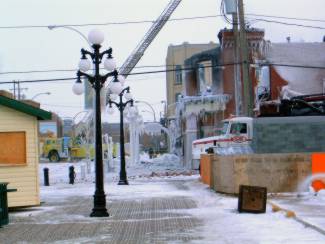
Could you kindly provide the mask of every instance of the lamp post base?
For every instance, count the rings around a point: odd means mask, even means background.
[[[101,193],[96,191],[93,197],[94,197],[94,206],[90,215],[90,217],[108,217],[109,215],[106,208],[106,197],[104,193]]]
[[[118,183],[118,185],[129,185],[128,181],[126,180],[122,180],[120,179]]]
[[[92,214],[91,212],[90,217],[109,217],[109,213],[108,213],[106,208],[93,208],[92,210]]]

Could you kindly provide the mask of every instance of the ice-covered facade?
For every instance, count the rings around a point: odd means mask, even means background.
[[[224,118],[224,112],[231,97],[230,95],[223,92],[222,71],[223,66],[219,65],[220,61],[220,48],[218,47],[213,49],[196,54],[185,60],[184,65],[186,70],[183,74],[184,78],[183,93],[179,98],[176,106],[175,121],[177,130],[175,135],[177,139],[175,140],[176,144],[175,150],[183,157],[183,161],[186,166],[191,167],[191,149],[193,140],[204,137],[215,135],[218,129],[218,125]]]
[[[174,139],[174,148],[183,159],[184,164],[190,167],[191,163],[191,146],[193,140],[218,134],[221,120],[228,118],[233,115],[242,116],[243,105],[241,100],[244,96],[242,88],[238,89],[240,92],[236,94],[236,86],[243,87],[241,76],[241,67],[236,65],[235,44],[233,29],[223,29],[218,33],[219,45],[215,48],[197,53],[184,61],[182,92],[176,104],[175,120],[172,124],[175,128]],[[266,110],[271,110],[278,113],[280,99],[306,94],[325,93],[325,72],[324,68],[325,62],[325,42],[313,43],[302,42],[298,43],[272,43],[264,39],[264,29],[248,28],[247,33],[250,66],[249,71],[250,81],[254,90],[254,107],[256,116],[260,116]]]

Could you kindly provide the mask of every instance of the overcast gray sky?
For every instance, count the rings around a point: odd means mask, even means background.
[[[40,26],[74,24],[80,24],[152,20],[156,19],[170,0],[27,0],[2,0],[1,8],[0,27],[35,25]],[[80,47],[87,47],[87,43],[78,34],[64,28],[52,30],[42,26],[42,28],[0,28],[1,43],[0,54],[0,72],[69,69],[76,69],[80,57]],[[220,17],[168,22],[145,53],[138,66],[155,65],[164,65],[168,44],[180,44],[184,42],[199,43],[217,42],[217,34],[220,29],[229,25]],[[41,92],[52,92],[51,96],[42,95],[35,99],[42,104],[42,108],[56,112],[60,115],[73,117],[77,113],[83,109],[83,98],[72,94],[71,87],[74,81],[57,81],[53,82],[32,84],[28,83],[21,85],[29,89],[25,92],[28,99]],[[324,12],[325,6],[325,0],[245,0],[245,13],[325,20]],[[120,66],[142,38],[151,25],[149,22],[140,24],[108,25],[93,27],[77,27],[85,36],[92,28],[98,28],[105,33],[104,47],[112,47],[114,56]],[[129,76],[127,84],[131,86],[135,99],[147,101],[153,105],[158,116],[163,109],[160,101],[166,97],[164,72],[150,75]],[[272,42],[284,42],[287,36],[291,36],[291,41],[320,42],[325,34],[325,29],[307,28],[257,21],[251,21],[252,26],[265,29],[266,38]],[[220,15],[220,0],[183,0],[174,13],[171,18]],[[13,74],[8,75],[0,74],[0,82],[19,80],[45,79],[74,77],[76,72],[52,72],[47,73]],[[298,21],[287,19],[270,19],[279,21],[314,26],[325,27],[325,21]],[[148,120],[153,117],[148,111],[142,115]],[[12,85],[1,85],[0,89],[10,89]],[[144,106],[140,110],[150,110]],[[160,70],[165,67],[155,68]],[[148,69],[136,69],[143,71]]]

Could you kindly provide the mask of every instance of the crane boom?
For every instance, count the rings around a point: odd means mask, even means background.
[[[168,20],[169,18],[181,1],[182,0],[171,0],[164,10],[154,23],[152,25],[148,31],[131,54],[126,60],[121,67],[119,71],[119,73],[124,75],[125,77],[129,74],[139,61],[147,48],[151,43],[163,27]]]
[[[148,31],[129,56],[120,68],[119,73],[126,77],[127,77],[139,61],[148,47],[160,31],[168,20],[178,5],[180,4],[181,0],[171,0],[163,11],[160,15],[152,25]],[[107,94],[106,101],[108,101],[108,99],[109,93],[105,93]]]

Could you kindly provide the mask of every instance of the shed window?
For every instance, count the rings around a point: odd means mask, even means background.
[[[26,133],[24,132],[0,132],[0,164],[26,164]]]

